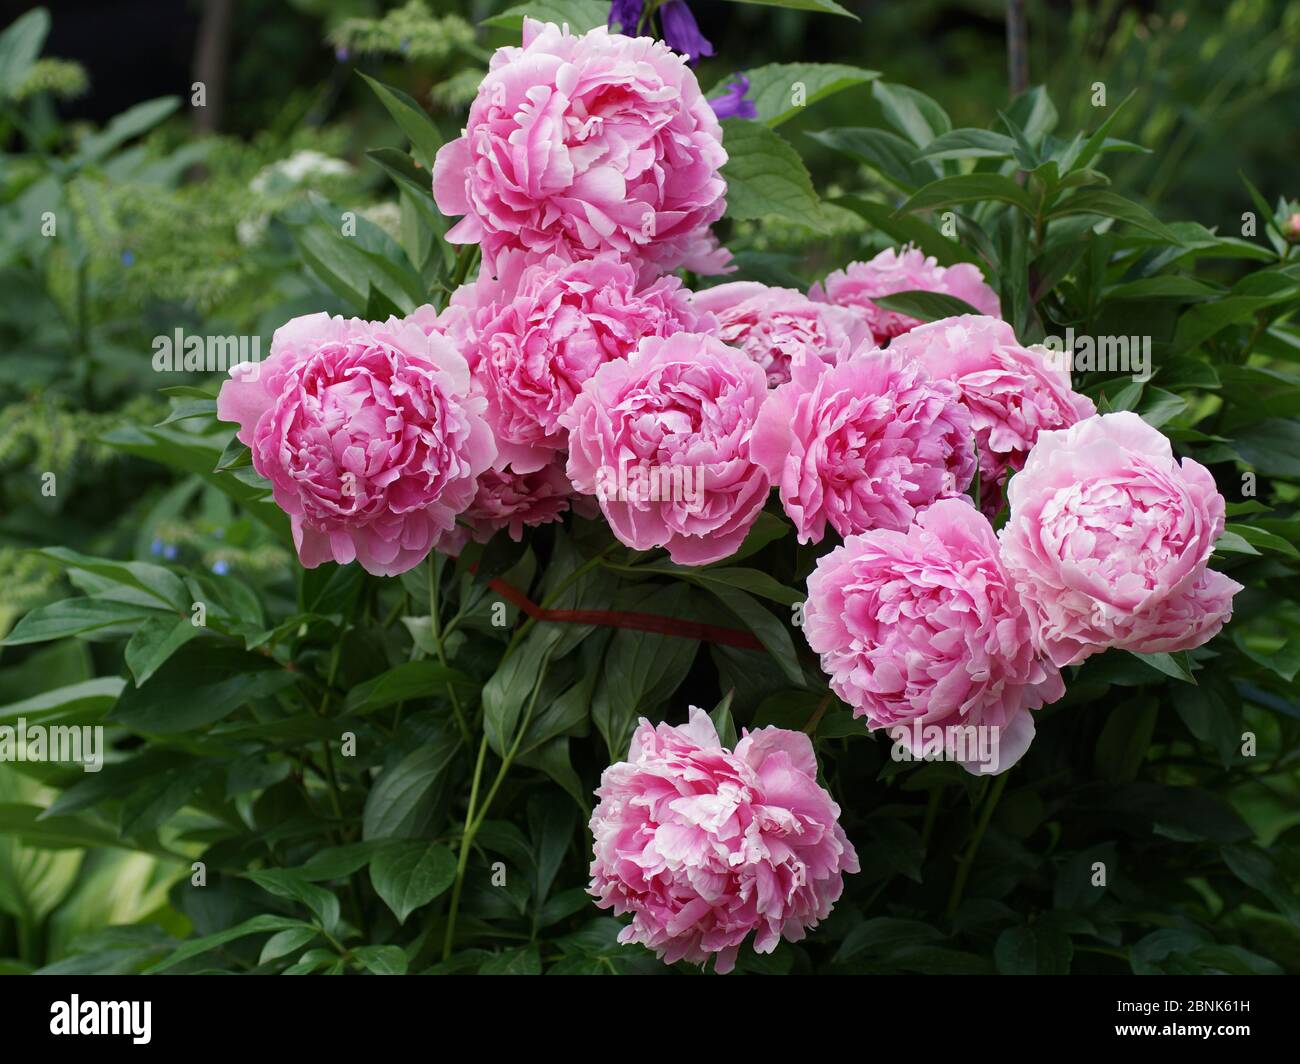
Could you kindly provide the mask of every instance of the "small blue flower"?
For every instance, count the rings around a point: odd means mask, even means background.
[[[335,50],[335,56],[337,61],[341,63],[345,62],[349,59],[350,53],[349,49],[344,46],[338,46]]]
[[[123,265],[129,267],[133,265],[135,261],[135,257],[134,252],[129,249],[125,249],[121,254],[121,261]]]
[[[617,29],[621,33],[631,36],[636,34],[643,9],[643,0],[612,0],[611,6],[607,22],[607,28],[612,31]]]
[[[757,119],[758,115],[755,103],[745,97],[750,85],[749,79],[745,75],[737,73],[723,95],[709,101],[711,107],[719,120],[730,118]]]
[[[150,554],[157,557],[163,553],[164,545],[160,538],[155,537],[152,541],[150,547]]]
[[[694,17],[684,0],[671,0],[659,9],[663,39],[670,48],[686,56],[689,62],[693,64],[701,58],[714,55],[714,47],[701,33]]]
[[[211,571],[217,575],[226,575],[229,571],[229,563],[223,559],[218,559],[211,567]]]
[[[171,544],[165,544],[163,547],[163,555],[166,560],[174,560],[177,556],[178,551],[175,545]]]

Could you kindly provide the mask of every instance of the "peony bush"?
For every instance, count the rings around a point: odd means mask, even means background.
[[[646,972],[677,964],[715,971],[1276,971],[1296,955],[1287,855],[1250,796],[1294,790],[1297,548],[1296,386],[1277,366],[1294,357],[1300,277],[1292,243],[1242,240],[1205,221],[1168,222],[1107,187],[1110,111],[1089,130],[1065,130],[1041,88],[1017,97],[992,129],[955,129],[938,101],[860,68],[773,64],[700,87],[695,63],[712,52],[686,6],[615,3],[604,25],[580,5],[567,23],[503,16],[518,42],[494,50],[458,136],[445,139],[417,102],[374,82],[412,148],[375,154],[400,189],[403,239],[294,230],[321,307],[277,328],[266,360],[234,366],[217,389],[178,390],[169,422],[119,434],[115,446],[202,477],[285,559],[275,582],[47,550],[85,596],[32,612],[5,643],[128,633],[124,678],[105,709],[116,747],[101,775],[68,783],[47,813],[70,821],[105,797],[121,839],[205,863],[206,883],[177,880],[172,897],[193,931],[135,944],[131,970],[198,970],[229,942],[254,971]],[[816,141],[843,156],[860,188],[823,197],[781,124],[837,91],[872,96],[889,127],[820,129]],[[763,241],[797,226],[826,242],[778,267]],[[204,916],[196,891],[227,900],[223,917]],[[129,794],[145,758],[162,774]]]

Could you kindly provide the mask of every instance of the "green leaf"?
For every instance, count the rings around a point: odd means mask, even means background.
[[[216,419],[216,401],[208,398],[188,400],[175,405],[164,420],[158,423],[160,426],[191,419],[202,418]]]
[[[448,683],[472,695],[478,686],[468,677],[454,669],[444,667],[436,662],[421,659],[403,663],[353,688],[347,696],[346,707],[349,713],[362,714],[412,699],[434,697],[446,697]]]
[[[494,954],[479,967],[478,975],[542,975],[542,968],[539,950],[535,945]]]
[[[456,859],[448,848],[439,844],[411,841],[385,847],[375,856],[370,865],[371,882],[380,897],[402,925],[411,912],[427,904],[448,888],[455,878]]]
[[[799,113],[803,108],[846,89],[871,81],[879,76],[878,72],[848,65],[815,63],[774,63],[745,72],[750,84],[746,96],[754,102],[759,120],[771,127],[777,126]],[[709,95],[716,98],[731,82],[736,75],[727,75],[715,84]],[[801,103],[795,103],[796,86],[802,86]]]
[[[408,958],[401,947],[390,945],[378,946],[370,945],[353,949],[350,955],[354,962],[375,975],[405,975],[408,968]]]
[[[1016,154],[1016,143],[1011,137],[988,130],[973,128],[960,128],[943,134],[930,141],[920,153],[919,158],[934,160],[972,158],[1010,158]]]
[[[545,904],[566,852],[574,840],[577,827],[574,805],[556,792],[535,794],[529,801],[527,812],[530,833],[533,841],[534,866],[536,874],[533,892],[534,905],[539,908]]]
[[[929,96],[906,86],[876,80],[873,84],[873,94],[880,105],[887,121],[920,148],[927,148],[934,139],[952,130],[951,120],[941,106]]]
[[[145,133],[175,113],[180,108],[180,97],[168,96],[147,101],[137,104],[113,118],[103,130],[90,134],[81,140],[74,164],[80,166],[101,161],[119,146],[132,139]]]
[[[818,198],[807,170],[795,149],[777,134],[761,123],[740,119],[723,120],[724,145],[729,157],[721,172],[727,183],[727,216],[735,220],[760,219],[773,214],[815,229],[821,229],[824,225]]]
[[[47,641],[97,632],[120,625],[135,623],[151,616],[152,610],[137,605],[95,598],[76,598],[61,601],[32,610],[19,621],[0,644],[14,646]]]
[[[699,647],[697,640],[680,636],[619,629],[610,641],[601,678],[592,702],[592,718],[605,740],[611,756],[622,754],[638,717],[649,712],[670,697],[686,677]],[[639,608],[645,612],[671,617],[688,615],[688,589],[681,584],[674,584],[647,597]]]
[[[338,899],[330,890],[305,881],[295,875],[290,869],[269,869],[245,873],[247,877],[271,894],[303,905],[311,911],[326,931],[331,931],[337,926],[340,916],[340,905]]]
[[[834,955],[834,961],[839,964],[867,951],[886,957],[900,947],[925,944],[942,940],[943,936],[935,927],[920,921],[889,917],[876,917],[864,921],[856,926],[847,934]]]
[[[1223,846],[1221,853],[1227,866],[1238,879],[1267,897],[1281,915],[1294,924],[1300,927],[1300,900],[1267,853],[1255,846]]]
[[[609,13],[609,5],[603,0],[528,0],[482,21],[482,25],[517,31],[521,30],[525,17],[561,25],[567,23],[572,33],[581,33],[606,24]]]
[[[418,835],[424,831],[432,814],[435,788],[452,762],[461,745],[452,725],[446,725],[435,737],[385,770],[373,784],[367,797],[363,815],[363,837],[366,841],[394,838],[406,838]]]
[[[1085,169],[1102,150],[1110,130],[1123,108],[1137,91],[1133,89],[1123,100],[1118,103],[1096,131],[1084,142],[1079,150],[1071,155],[1068,151],[1062,161],[1063,168],[1071,171]]]
[[[47,816],[41,807],[22,803],[0,802],[0,836],[11,836],[34,848],[53,850],[110,847],[132,848],[130,844],[119,839],[113,831],[88,819],[72,816]]]
[[[839,15],[859,20],[858,16],[849,11],[833,0],[732,0],[730,2],[754,4],[764,6],[773,6],[787,9]]]
[[[716,586],[709,588],[754,634],[773,657],[786,676],[797,686],[804,686],[804,679],[789,631],[783,623],[761,604],[745,592],[735,587]]]
[[[161,566],[138,562],[122,562],[88,556],[60,547],[49,547],[34,552],[69,570],[82,570],[144,592],[161,606],[188,613],[193,604],[182,580],[169,570]]]
[[[38,58],[50,27],[50,15],[44,8],[38,7],[17,18],[0,36],[0,99],[7,97],[21,84]]]
[[[0,721],[16,719],[22,717],[32,722],[51,723],[67,719],[83,722],[99,719],[115,704],[126,683],[120,678],[113,676],[93,679],[44,691],[29,698],[0,707]]]
[[[166,735],[195,730],[214,723],[250,702],[269,697],[295,683],[296,676],[271,659],[229,647],[214,646],[205,641],[200,644],[189,643],[175,653],[141,685],[124,691],[109,718],[138,733]]]
[[[431,188],[432,170],[437,152],[444,142],[441,135],[426,112],[406,93],[357,71],[359,75],[370,87],[410,141],[413,155],[424,168],[426,175],[425,193]]]
[[[735,690],[728,692],[709,715],[721,742],[723,746],[729,749],[733,749],[737,741],[737,733],[730,709]]]
[[[971,314],[978,315],[980,311],[959,298],[942,293],[919,290],[912,290],[873,298],[873,302],[884,309],[907,315],[925,322],[929,322],[955,316]]]
[[[739,547],[734,553],[714,564],[721,565],[733,564],[757,553],[770,544],[786,537],[793,530],[787,521],[777,517],[773,514],[764,511],[760,513]]]
[[[258,960],[258,966],[265,965],[299,949],[317,937],[319,933],[316,929],[308,926],[299,926],[285,929],[271,936],[264,945]]]
[[[1096,773],[1103,778],[1112,782],[1128,782],[1135,779],[1149,749],[1159,707],[1156,698],[1140,698],[1117,705],[1111,712],[1098,740],[1093,760]]]
[[[1077,192],[1053,207],[1049,213],[1049,218],[1058,218],[1072,215],[1093,214],[1115,219],[1151,233],[1167,243],[1181,247],[1183,241],[1176,233],[1157,219],[1150,211],[1136,203],[1108,190],[1101,189]]]
[[[503,755],[513,743],[518,726],[555,650],[556,631],[552,628],[543,627],[534,629],[518,648],[503,660],[483,688],[482,699],[485,732],[492,747],[499,755]]]
[[[915,146],[894,133],[874,128],[838,128],[807,134],[815,141],[865,164],[901,190],[910,194],[936,178],[934,169],[918,161],[918,151]]]
[[[309,882],[340,879],[349,875],[367,865],[383,844],[374,842],[361,842],[326,848],[317,852],[303,864],[291,870],[300,878]]]
[[[1300,671],[1300,637],[1292,637],[1271,653],[1263,652],[1249,645],[1247,636],[1238,630],[1234,635],[1234,641],[1241,651],[1248,657],[1280,677],[1288,683],[1292,682]]]
[[[1130,652],[1137,658],[1163,674],[1187,683],[1196,683],[1191,668],[1190,659],[1186,651],[1180,651],[1176,653],[1142,653]]]
[[[179,618],[154,616],[144,619],[127,644],[125,651],[125,661],[133,676],[137,688],[146,681],[181,647],[199,635],[202,629],[187,618]]]
[[[804,593],[784,585],[760,570],[740,567],[706,568],[676,565],[666,562],[635,567],[638,573],[661,574],[685,580],[707,589],[717,586],[733,587],[787,606],[792,606],[804,600]]]
[[[924,186],[914,194],[898,209],[899,214],[957,204],[992,200],[1010,203],[1029,214],[1033,214],[1033,204],[1027,192],[1009,177],[990,173],[972,173],[942,178]]]
[[[264,914],[252,918],[234,926],[204,937],[188,940],[166,958],[145,970],[144,974],[156,974],[174,967],[183,962],[236,940],[256,934],[281,931],[296,928],[314,929],[301,920],[268,914]]]
[[[962,245],[944,237],[935,228],[919,218],[896,214],[891,206],[854,196],[846,196],[830,201],[832,205],[851,210],[900,244],[909,243],[916,245],[928,256],[932,256],[942,265],[951,265],[958,262],[979,262],[978,254]]]
[[[1280,554],[1295,559],[1300,559],[1300,551],[1290,542],[1280,536],[1261,528],[1238,523],[1227,523],[1225,527],[1225,534],[1232,534],[1254,547]],[[1215,549],[1220,549],[1217,543]]]
[[[1003,931],[994,946],[994,960],[999,973],[1009,975],[1035,975],[1068,974],[1073,951],[1073,947],[1069,937],[1058,929],[1041,924],[1031,927],[1015,927]]]

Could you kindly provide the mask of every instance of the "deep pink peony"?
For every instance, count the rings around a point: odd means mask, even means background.
[[[843,875],[860,870],[855,852],[838,822],[840,809],[817,781],[817,766],[811,742],[803,733],[772,727],[747,732],[730,752],[722,746],[708,714],[692,706],[688,724],[677,727],[642,720],[632,740],[627,760],[607,767],[596,795],[601,799],[589,823],[594,839],[591,892],[600,907],[635,915],[618,940],[644,944],[669,964],[684,959],[702,965],[713,954],[718,973],[729,972],[746,937],[754,931],[753,950],[769,954],[782,938],[796,942],[828,915],[843,890]]]
[[[443,535],[436,544],[438,550],[455,555],[471,540],[485,544],[498,531],[506,530],[513,541],[521,540],[524,528],[538,526],[560,520],[566,512],[575,509],[587,516],[594,516],[594,507],[588,509],[586,496],[576,496],[564,470],[563,457],[558,458],[540,469],[521,475],[508,468],[490,468],[479,475],[475,497],[469,507],[458,517],[455,528]]]
[[[877,528],[906,529],[917,510],[935,500],[963,493],[973,478],[975,463],[970,414],[959,402],[955,384],[930,379],[923,367],[888,350],[868,349],[833,367],[815,358],[795,365],[791,381],[772,392],[756,424],[750,452],[777,485],[784,509],[794,523],[801,542],[821,542],[827,523],[842,536]]]
[[[251,448],[253,468],[271,482],[275,503],[289,515],[300,560],[309,569],[331,560],[344,565],[354,560],[375,575],[396,575],[418,564],[474,497],[477,477],[492,463],[496,449],[482,415],[484,401],[472,396],[468,364],[441,333],[398,320],[381,324],[317,314],[295,318],[275,332],[269,357],[253,376],[235,366],[218,397],[218,417],[239,424],[238,438]]]
[[[823,284],[814,284],[809,293],[812,299],[852,308],[860,314],[872,330],[877,342],[881,344],[922,324],[919,320],[903,314],[885,310],[873,302],[874,298],[906,291],[921,290],[942,293],[962,299],[983,314],[1000,317],[1000,302],[995,291],[986,284],[978,267],[963,262],[949,267],[939,267],[935,258],[925,256],[920,250],[907,246],[900,251],[888,248],[867,262],[853,262],[845,270],[832,272]]]
[[[865,345],[875,347],[870,331],[858,316],[846,309],[810,300],[803,293],[790,289],[770,287],[756,282],[733,282],[695,293],[692,302],[698,311],[714,314],[717,321],[716,333],[724,342],[741,350],[765,370],[770,387],[789,382],[791,361],[812,357],[834,364]]]
[[[726,159],[720,126],[685,59],[657,40],[612,34],[602,27],[577,36],[555,25],[524,19],[522,46],[497,49],[471,106],[464,134],[438,150],[432,186],[439,209],[447,215],[465,215],[447,236],[454,243],[479,243],[489,263],[504,249],[521,249],[538,256],[557,252],[573,260],[608,251],[667,270],[707,255],[706,232],[725,210],[725,184],[718,171]]]
[[[964,315],[924,324],[893,340],[889,348],[920,362],[933,378],[952,381],[960,388],[962,402],[970,410],[980,457],[981,505],[991,518],[1001,509],[1003,485],[1010,472],[1019,470],[1040,432],[1068,427],[1096,413],[1092,400],[1073,391],[1064,359],[1043,347],[1020,346],[1010,325],[998,318]]]
[[[669,338],[645,337],[627,360],[609,361],[599,368],[559,423],[570,432],[567,472],[577,490],[595,496],[616,537],[639,551],[665,546],[675,562],[697,566],[722,559],[735,551],[760,512],[770,490],[767,474],[750,458],[750,436],[767,391],[763,370],[740,353],[705,334],[679,333]]]
[[[475,379],[487,399],[487,419],[494,432],[499,454],[498,465],[509,464],[516,472],[527,473],[542,468],[567,446],[567,435],[558,420],[599,366],[612,359],[623,359],[642,338],[695,330],[699,317],[679,279],[664,276],[645,286],[639,285],[635,268],[609,254],[572,264],[557,256],[531,263],[520,253],[501,256],[496,278],[484,273],[476,283],[457,292],[453,306],[467,312],[472,336],[470,353]]]
[[[1188,457],[1178,463],[1168,439],[1132,412],[1119,412],[1089,418],[1068,429],[1042,433],[1021,472],[1012,478],[1008,492],[1011,515],[1000,533],[1005,564],[1022,589],[1039,642],[1059,665],[1072,664],[1111,646],[1145,654],[1192,649],[1211,639],[1231,616],[1233,598],[1242,585],[1205,566],[1225,522],[1225,504],[1209,471]]]
[[[999,556],[998,543],[988,520],[965,499],[938,501],[923,511],[905,533],[883,530],[854,535],[819,561],[809,580],[804,616],[804,634],[830,677],[830,686],[873,730],[883,728],[917,757],[929,743],[925,728],[942,728],[942,749],[974,774],[1005,771],[1021,757],[1034,736],[1032,711],[1065,693],[1059,670],[1032,646],[1029,620]],[[964,731],[965,726],[993,729],[984,733]]]

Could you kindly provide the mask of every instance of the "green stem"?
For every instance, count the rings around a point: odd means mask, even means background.
[[[978,821],[966,852],[961,860],[948,902],[946,914],[950,918],[959,906],[978,848],[1007,782],[1007,772],[997,777],[983,804]]]
[[[488,744],[486,733],[481,740],[474,772],[464,828],[460,842],[457,868],[453,887],[443,945],[442,959],[446,962],[450,957],[454,941],[456,919],[473,835],[472,822]]]
[[[487,747],[486,733],[480,744],[463,831],[460,841],[457,867],[448,914],[448,920],[444,938],[442,960],[449,960],[454,942],[456,921],[469,856],[474,839],[484,820],[494,798],[512,765],[530,723],[549,666],[549,650],[543,658],[528,704],[510,749],[505,755],[494,780],[481,804],[477,801]]]
[[[429,555],[429,584],[431,632],[439,662],[444,669],[449,669],[448,661],[445,654],[440,622],[440,579],[441,559],[435,552]],[[452,682],[448,679],[446,687],[456,720],[467,748],[472,746],[472,737]]]

